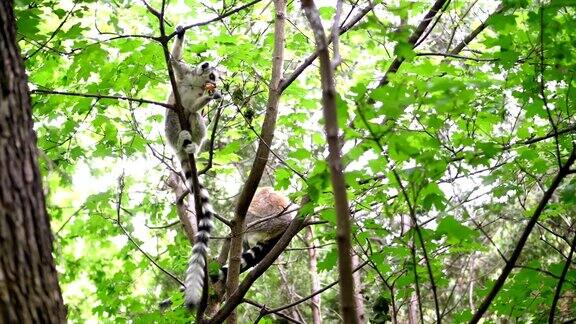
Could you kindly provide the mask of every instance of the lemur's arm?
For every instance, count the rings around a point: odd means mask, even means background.
[[[213,93],[215,94],[209,95],[203,95],[194,100],[194,102],[189,106],[188,107],[190,112],[197,112],[207,105],[211,100],[216,99],[220,99],[221,97],[220,93],[218,92]]]
[[[177,79],[181,79],[189,68],[187,66],[182,60],[182,48],[184,37],[185,30],[181,26],[177,26],[176,30],[177,32],[177,36],[174,43],[171,54],[170,62],[171,62],[176,74]]]

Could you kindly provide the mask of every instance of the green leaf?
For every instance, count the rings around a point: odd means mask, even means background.
[[[326,20],[330,20],[334,15],[336,11],[336,9],[335,8],[331,6],[326,6],[328,7],[322,7],[318,8],[318,10],[322,19]]]
[[[334,269],[337,263],[338,259],[338,251],[335,249],[331,249],[322,259],[318,261],[318,270],[321,271],[326,271]]]
[[[437,233],[442,234],[446,237],[447,243],[452,244],[457,244],[462,241],[466,241],[475,238],[477,235],[477,233],[471,229],[463,225],[459,222],[452,216],[446,216],[441,219],[436,230]]]

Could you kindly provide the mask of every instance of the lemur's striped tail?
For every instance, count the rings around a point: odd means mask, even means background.
[[[208,249],[208,243],[210,238],[210,234],[213,226],[212,219],[214,212],[213,208],[209,201],[209,192],[200,184],[200,200],[202,208],[202,215],[197,215],[198,230],[194,242],[185,280],[185,305],[190,308],[196,307],[201,301],[203,292],[205,273],[205,266],[207,261]],[[190,169],[187,160],[182,162],[182,168],[186,178],[186,184],[192,195],[193,189]]]
[[[255,246],[243,252],[241,259],[241,265],[240,274],[252,267],[259,263],[272,249],[282,236],[282,232],[281,234],[275,237],[262,242],[258,242]],[[225,264],[220,270],[217,278],[213,277],[211,281],[222,280],[226,280],[228,269],[228,264]]]

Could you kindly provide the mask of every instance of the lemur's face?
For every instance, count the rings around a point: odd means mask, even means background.
[[[197,79],[196,83],[201,85],[203,89],[208,91],[209,93],[213,93],[216,89],[217,86],[216,83],[219,78],[218,73],[215,66],[211,66],[209,62],[203,62],[196,67],[194,72]]]

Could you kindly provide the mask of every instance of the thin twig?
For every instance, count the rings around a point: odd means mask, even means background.
[[[184,287],[184,283],[178,278],[174,275],[159,265],[151,256],[146,253],[132,237],[122,224],[121,219],[121,213],[122,199],[125,185],[124,180],[124,170],[118,180],[119,186],[119,190],[117,199],[116,210],[117,217],[115,221],[120,228],[126,236],[145,257],[161,271],[180,284],[181,287]]]
[[[141,103],[139,104],[145,103],[157,105],[170,109],[173,109],[173,105],[165,103],[150,100],[139,98],[133,98],[125,96],[115,95],[90,94],[86,93],[69,92],[52,90],[40,89],[35,89],[30,91],[31,94],[51,94],[69,96],[74,96],[91,98],[104,99],[110,99],[123,100]]]
[[[71,15],[74,11],[78,2],[74,0],[74,4],[73,7],[69,10],[64,18],[54,31],[53,31],[48,39],[33,52],[22,59],[26,61],[35,55],[49,43],[56,35],[61,29]]]
[[[153,225],[143,224],[149,229],[155,230],[158,229],[164,229],[172,227],[177,225],[181,222],[180,221],[179,219],[164,225]]]
[[[289,304],[285,305],[272,309],[269,310],[269,313],[275,313],[284,310],[302,303],[305,302],[315,296],[322,293],[327,290],[333,287],[339,283],[339,279],[327,285],[321,289],[312,293],[309,295]],[[369,261],[365,261],[359,265],[355,268],[353,269],[353,273],[359,270],[365,266],[368,262]]]
[[[262,310],[260,315],[259,318],[253,323],[258,323],[259,319],[270,313],[274,313],[274,314],[291,322],[296,323],[303,323],[279,311],[277,312],[272,312],[271,309],[266,306],[267,305],[260,304],[252,300],[247,299],[243,299],[243,302],[248,304],[259,308]]]
[[[203,169],[198,172],[198,176],[204,174],[212,168],[214,152],[214,144],[217,130],[219,121],[220,119],[223,108],[222,102],[221,102],[217,110],[215,118],[214,116],[214,121],[211,135],[209,145],[209,156],[208,161],[206,165]]]
[[[448,57],[466,60],[472,60],[478,62],[494,62],[498,60],[499,59],[491,58],[477,58],[473,57],[465,56],[449,53],[441,53],[423,52],[419,52],[421,53],[416,53],[416,56],[437,56]]]
[[[217,17],[201,22],[189,25],[183,26],[183,30],[187,30],[191,28],[203,26],[211,23],[214,22],[222,20],[236,13],[252,6],[258,3],[263,0],[254,0],[250,2],[237,8],[231,10]],[[176,34],[176,32],[174,32],[170,34],[166,37],[169,39],[173,38]]]
[[[304,70],[312,64],[318,56],[318,51],[316,51],[307,57],[290,75],[282,80],[280,88],[281,88],[281,93],[304,72]],[[371,4],[361,9],[346,25],[341,27],[339,31],[340,35],[342,35],[348,31],[353,27],[369,12],[375,7]],[[328,37],[328,43],[332,42],[332,37]]]
[[[340,20],[342,12],[343,0],[337,0],[336,10],[331,31],[331,36],[333,47],[333,56],[331,64],[334,71],[342,61],[339,50],[339,32],[335,32],[339,29],[340,24]]]

